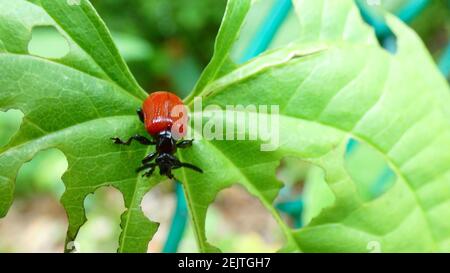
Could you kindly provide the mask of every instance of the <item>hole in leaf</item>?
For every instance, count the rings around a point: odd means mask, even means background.
[[[59,199],[64,191],[64,185],[61,178],[67,169],[68,167],[68,162],[64,154],[59,149],[51,149],[39,152],[38,152],[31,161],[24,164],[21,168],[18,173],[16,187],[16,193],[25,194],[31,189],[35,192],[44,193],[50,193]]]
[[[86,211],[87,222],[81,227],[79,232],[75,241],[75,245],[78,252],[98,252],[115,253],[119,246],[118,244],[121,231],[120,224],[122,213],[126,210],[121,192],[113,187],[109,186],[110,187],[102,187],[98,189],[92,194],[88,195],[85,200],[84,204]]]
[[[274,252],[281,248],[284,240],[278,225],[271,215],[258,199],[250,194],[242,186],[236,185],[232,187],[221,191],[218,195],[214,203],[209,207],[206,220],[206,230],[208,241],[219,248],[224,252]]]
[[[374,30],[378,41],[381,46],[387,51],[392,54],[395,54],[397,51],[397,38],[387,23],[384,17],[384,12],[382,8],[367,4],[367,1],[361,0],[357,0],[356,2],[359,9],[361,15],[365,22],[371,26]]]
[[[68,42],[54,26],[35,26],[32,31],[32,38],[28,46],[28,50],[30,54],[46,58],[57,59],[61,58],[65,56],[69,53],[70,48]]]
[[[323,169],[314,165],[312,165],[308,173],[305,183],[303,194],[304,208],[302,218],[303,225],[308,225],[312,219],[319,215],[323,209],[333,206],[335,202],[335,197],[333,193],[325,179],[325,175]]]
[[[345,162],[347,171],[355,184],[359,194],[362,198],[362,199],[367,201],[372,200],[380,196],[388,190],[392,186],[396,179],[396,175],[387,163],[383,155],[367,144],[350,140],[349,142],[352,149],[348,149],[345,158]]]
[[[18,131],[22,122],[23,114],[21,111],[17,110],[10,110],[6,112],[0,112],[0,147],[1,147],[5,146]]]
[[[292,157],[286,157],[280,161],[280,165],[277,170],[277,178],[283,182],[284,186],[280,191],[276,201],[276,207],[283,217],[283,219],[287,225],[293,228],[300,228],[302,225],[302,217],[304,202],[302,196],[305,181],[308,172],[311,166],[311,164]]]
[[[335,199],[332,192],[324,178],[324,173],[322,169],[312,164],[293,157],[285,157],[281,162],[280,166],[277,171],[277,178],[283,182],[285,186],[280,192],[276,200],[277,208],[281,213],[287,225],[293,228],[299,228],[306,225],[315,217],[321,213],[322,209],[332,205]]]
[[[58,200],[64,189],[61,177],[67,168],[67,162],[65,156],[60,150],[54,149],[50,149],[36,154],[32,160],[24,164],[19,170],[16,181],[15,196],[13,205],[6,217],[0,220],[0,252],[61,252],[64,247],[65,236],[67,229],[67,216],[62,206]]]
[[[144,213],[151,221],[159,223],[161,224],[150,242],[148,248],[148,252],[159,253],[163,250],[171,225],[171,223],[176,204],[176,199],[173,191],[174,185],[173,183],[159,183],[144,196],[141,206]]]
[[[386,49],[389,53],[394,54],[397,52],[397,37],[393,34],[391,35],[386,37],[380,41],[380,42],[384,49]]]
[[[32,194],[30,191],[30,196],[24,196],[20,195],[16,197],[12,206],[5,218],[0,219],[0,252],[35,253],[61,252],[64,248],[65,237],[68,225],[66,214],[62,206],[57,199],[53,195],[49,194],[36,193]]]

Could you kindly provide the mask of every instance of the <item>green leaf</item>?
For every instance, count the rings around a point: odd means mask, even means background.
[[[321,41],[335,43],[342,41],[361,44],[373,45],[378,44],[374,32],[370,26],[362,23],[358,8],[353,1],[333,1],[327,0],[309,1],[293,0],[296,13],[300,24],[299,31],[299,41],[303,43],[308,42]]]
[[[81,5],[70,6],[65,1],[41,0],[36,2],[0,0],[0,40],[6,50],[0,54],[0,110],[17,109],[23,112],[24,116],[21,128],[8,145],[0,149],[0,216],[5,215],[13,200],[14,183],[19,168],[39,151],[54,148],[61,150],[67,158],[70,167],[63,177],[66,189],[61,200],[69,218],[68,243],[74,240],[79,229],[85,222],[84,201],[85,197],[100,187],[110,185],[115,187],[123,193],[127,210],[122,217],[122,230],[119,251],[126,252],[146,252],[148,242],[156,231],[157,225],[147,219],[140,209],[141,198],[159,179],[146,180],[138,176],[134,170],[148,150],[134,145],[126,149],[112,144],[109,138],[114,136],[127,137],[136,132],[142,131],[142,126],[136,117],[135,110],[146,95],[136,83],[114,45],[108,32],[89,2],[81,0]],[[32,34],[33,27],[41,25],[54,26],[70,45],[70,53],[61,59],[45,59],[28,54],[27,46]]]
[[[303,200],[306,205],[302,214],[302,221],[304,225],[309,224],[313,218],[317,217],[323,209],[327,207],[332,206],[335,201],[334,195],[327,183],[326,183],[324,175],[323,170],[318,167],[312,167],[309,171],[304,187],[302,194]]]
[[[303,35],[295,44],[267,53],[208,84],[201,93],[205,97],[203,105],[218,105],[222,110],[228,105],[280,105],[280,148],[274,152],[260,152],[261,140],[252,142],[205,140],[196,135],[197,143],[193,149],[178,152],[180,157],[204,168],[206,172],[202,175],[181,170],[188,202],[201,251],[215,250],[207,242],[204,226],[207,209],[219,191],[237,182],[244,186],[263,203],[279,224],[286,238],[286,246],[283,251],[330,252],[368,252],[373,243],[379,244],[382,251],[450,251],[449,205],[450,141],[449,103],[450,98],[448,85],[439,73],[422,43],[415,34],[400,22],[387,15],[388,22],[397,36],[399,49],[396,55],[391,55],[377,45],[373,31],[363,24],[352,1],[295,1]],[[334,204],[325,209],[304,228],[292,231],[283,223],[272,205],[280,187],[274,175],[279,160],[285,156],[296,156],[314,163],[325,170],[327,182],[334,195]],[[369,201],[360,195],[344,164],[344,148],[350,136],[378,151],[397,176],[396,183],[380,197]],[[224,114],[219,110],[205,110],[203,114],[209,114],[221,121]],[[197,123],[203,115],[190,104]],[[226,127],[234,121],[226,120]]]
[[[215,46],[215,54],[186,103],[191,110],[191,128],[195,141],[192,148],[178,151],[180,160],[200,166],[205,174],[182,169],[174,173],[182,181],[200,251],[219,251],[207,241],[205,223],[208,207],[223,188],[239,183],[260,200],[279,225],[286,242],[281,251],[330,252],[367,252],[374,243],[379,244],[381,251],[450,251],[450,227],[447,220],[450,216],[450,129],[449,88],[418,37],[400,22],[387,15],[387,21],[397,36],[398,48],[396,55],[389,54],[378,45],[371,29],[363,23],[352,0],[299,0],[294,2],[300,27],[299,39],[289,45],[269,52],[240,66],[232,63],[229,56],[250,7],[250,1],[230,0]],[[134,171],[148,150],[142,146],[118,147],[108,140],[113,136],[127,137],[144,131],[134,112],[145,96],[132,77],[114,45],[106,28],[87,1],[73,7],[62,0],[21,1],[0,0],[0,110],[19,109],[24,115],[20,130],[6,146],[0,149],[0,216],[5,215],[12,202],[15,178],[20,167],[40,151],[56,147],[66,155],[70,167],[63,177],[66,188],[62,201],[69,218],[68,242],[73,240],[86,219],[83,206],[85,197],[100,187],[110,185],[122,191],[127,209],[122,218],[119,252],[143,252],[158,226],[143,215],[139,205],[145,193],[163,179],[155,175],[151,180],[139,178]],[[284,223],[273,204],[282,185],[274,176],[279,160],[287,156],[297,157],[323,168],[330,196],[325,196],[322,204],[315,204],[308,226],[294,231]],[[363,197],[347,169],[344,160],[345,145],[350,137],[377,150],[396,175],[396,181],[383,195],[371,200]],[[204,128],[196,126],[200,121],[211,124],[215,121],[227,128],[236,128],[219,135],[225,139],[243,122],[226,118],[223,112],[227,105],[241,105],[245,108],[231,110],[233,116],[253,113],[247,106],[278,105],[280,110],[278,115],[270,112],[259,116],[274,119],[273,134],[279,132],[279,149],[263,153],[260,146],[268,141],[260,137],[252,141],[208,139],[202,137]],[[69,54],[60,59],[46,59],[28,54],[27,48],[33,26],[55,26],[71,47]],[[195,96],[203,96],[203,110],[195,106]],[[245,137],[254,136],[247,123]]]

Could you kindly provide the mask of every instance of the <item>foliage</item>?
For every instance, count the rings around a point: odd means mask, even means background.
[[[299,21],[298,38],[294,43],[268,52],[251,61],[239,66],[231,61],[230,54],[252,4],[251,0],[230,0],[216,42],[214,56],[198,81],[191,96],[185,100],[194,122],[216,120],[232,125],[236,121],[225,119],[221,110],[204,110],[202,115],[193,106],[194,96],[202,96],[204,106],[217,105],[225,109],[225,105],[279,105],[280,148],[272,152],[260,152],[261,139],[254,141],[226,141],[202,139],[197,128],[190,127],[196,133],[194,147],[177,153],[180,159],[202,167],[206,173],[198,174],[189,170],[179,170],[175,174],[183,184],[200,251],[218,251],[206,241],[205,220],[208,208],[219,191],[238,182],[260,200],[277,222],[285,237],[286,244],[282,251],[329,252],[350,251],[365,252],[372,242],[379,242],[383,251],[450,251],[450,227],[447,220],[450,216],[450,128],[449,89],[417,35],[391,16],[386,15],[387,21],[397,37],[398,49],[394,56],[379,47],[372,30],[362,22],[357,8],[351,0],[294,0],[296,15]],[[5,215],[13,200],[14,184],[18,170],[39,151],[57,148],[65,154],[70,168],[62,177],[66,188],[61,200],[69,219],[67,242],[72,242],[85,221],[84,198],[102,186],[113,186],[123,194],[126,210],[121,219],[120,252],[143,252],[159,225],[151,221],[141,212],[140,205],[143,195],[165,179],[155,175],[150,179],[142,178],[133,171],[149,149],[140,146],[118,147],[107,140],[112,136],[127,137],[144,131],[134,112],[146,95],[133,78],[115,46],[107,29],[89,2],[82,0],[80,5],[67,5],[66,1],[42,0],[0,0],[0,110],[18,109],[24,114],[20,130],[6,146],[0,149],[0,217]],[[306,227],[294,231],[286,225],[272,204],[282,185],[274,175],[280,159],[287,156],[295,156],[319,166],[325,173],[326,186],[334,196],[332,204],[329,197],[323,198],[328,206],[320,206]],[[396,181],[379,197],[369,200],[362,195],[346,168],[343,155],[349,137],[374,148],[396,174]],[[71,52],[59,59],[48,59],[29,54],[27,46],[34,26],[54,26],[68,42]]]

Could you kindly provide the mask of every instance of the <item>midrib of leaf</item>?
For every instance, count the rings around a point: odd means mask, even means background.
[[[284,222],[281,218],[279,214],[271,203],[262,195],[258,195],[258,197],[266,208],[272,215],[278,224],[281,228],[287,240],[292,242],[296,242],[292,234],[290,229]],[[246,175],[242,172],[238,166],[234,164],[232,160],[228,157],[219,149],[212,142],[206,141],[210,147],[213,147],[229,164],[239,171],[239,175],[243,178],[241,182],[244,185],[250,190],[253,190],[254,193],[258,192],[258,191]],[[301,250],[300,246],[297,244],[299,250]]]
[[[191,198],[190,189],[190,187],[183,184],[184,191],[190,213],[191,219],[193,223],[195,232],[195,236],[200,252],[207,252],[207,246],[205,245],[206,239],[203,235],[203,232],[201,231],[201,227],[197,218],[197,215],[193,207],[194,202]],[[184,183],[188,183],[189,180],[187,179],[186,172],[185,168],[181,168],[181,171],[183,175],[183,179]],[[183,161],[183,157],[182,157],[181,153],[177,153],[177,154],[181,161]]]
[[[134,116],[128,115],[118,115],[116,116],[110,116],[87,120],[83,122],[51,132],[38,138],[31,139],[25,142],[12,146],[7,146],[1,149],[0,151],[0,155],[6,154],[20,149],[24,147],[24,146],[31,145],[36,142],[38,142],[45,139],[57,138],[58,136],[66,131],[71,131],[81,127],[90,125],[91,123],[100,122],[104,120],[114,119],[119,118],[131,118],[131,117],[135,118]]]
[[[300,252],[301,249],[292,233],[292,231],[285,223],[281,218],[279,214],[274,207],[262,194],[259,194],[256,196],[271,214],[280,227],[282,231],[286,238],[287,242],[296,244]],[[216,146],[212,142],[204,140],[203,143],[207,143],[211,147],[236,170],[238,170],[239,174],[243,181],[237,181],[246,186],[249,191],[255,193],[259,193],[258,189],[254,186],[250,180],[241,170],[238,166],[233,163],[233,160],[228,157]],[[201,229],[196,218],[196,214],[191,205],[193,201],[189,196],[189,187],[185,187],[187,199],[191,201],[188,203],[196,230],[197,238],[202,234]],[[199,242],[200,249],[204,252],[206,251],[206,247],[203,241]],[[187,176],[184,169],[182,168],[184,179],[188,184]],[[200,134],[203,132],[195,131]],[[190,129],[197,130],[191,127]],[[181,155],[179,155],[179,156],[181,160]],[[205,240],[207,238],[202,238]]]
[[[123,92],[126,95],[138,102],[142,101],[134,95],[128,92],[114,82],[99,78],[93,75],[86,72],[67,65],[56,62],[52,60],[47,59],[36,56],[34,56],[23,54],[4,53],[0,53],[0,57],[3,55],[8,56],[6,55],[17,56],[23,58],[28,58],[33,59],[47,63],[57,66],[63,66],[67,68],[78,72],[101,81],[107,82],[109,84],[113,85]],[[115,116],[108,116],[106,117],[100,117],[97,119],[93,119],[87,120],[82,123],[75,124],[69,127],[63,128],[53,132],[46,132],[47,134],[42,136],[41,138],[47,137],[50,135],[56,134],[59,132],[79,126],[81,126],[86,123],[105,118],[117,117]],[[17,148],[14,146],[7,146],[0,149],[0,155],[3,154],[2,150],[11,149]],[[31,139],[24,143],[18,144],[19,145],[23,144],[27,144],[31,142],[39,140],[40,138],[37,139]],[[24,115],[24,121],[30,121]],[[40,131],[44,131],[44,130],[39,127]],[[132,116],[130,115],[121,115],[124,116]],[[95,107],[96,111],[99,110]]]
[[[137,187],[140,181],[144,179],[141,175],[137,174],[136,181],[136,182],[133,188],[133,192],[131,200],[130,206],[128,209],[128,211],[126,219],[125,224],[122,230],[123,237],[122,238],[119,242],[119,247],[118,252],[124,252],[124,248],[126,241],[126,239],[130,236],[127,236],[127,233],[130,221],[131,215],[133,211],[132,208],[135,207],[136,203],[136,199]],[[150,153],[152,149],[150,145],[146,150],[146,154]]]

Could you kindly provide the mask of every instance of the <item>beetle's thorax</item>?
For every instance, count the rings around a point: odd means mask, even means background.
[[[170,154],[174,154],[177,150],[176,143],[175,139],[172,136],[172,134],[170,130],[160,132],[155,138],[156,138],[156,149],[159,154],[166,153]]]

